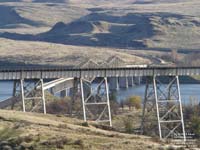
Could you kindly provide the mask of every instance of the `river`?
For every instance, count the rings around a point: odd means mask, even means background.
[[[191,99],[196,101],[200,102],[200,84],[181,84],[180,87],[181,96],[183,104],[187,104]],[[145,89],[145,85],[141,85],[139,86],[133,87],[126,89],[120,89],[116,94],[118,102],[119,101],[121,101],[133,95],[142,96],[140,97],[144,98]]]

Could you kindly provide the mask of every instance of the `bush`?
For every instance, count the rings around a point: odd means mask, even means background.
[[[127,101],[127,105],[129,106],[129,110],[130,109],[133,107],[137,109],[141,109],[141,97],[139,96],[134,96],[130,97]]]
[[[125,118],[124,117],[123,121],[125,129],[126,132],[129,133],[133,133],[134,130],[132,117],[129,117],[129,116]]]
[[[66,97],[67,98],[59,99],[61,100],[57,100],[50,102],[47,106],[47,112],[51,114],[65,114],[70,113],[71,101],[70,99]]]
[[[83,122],[81,125],[85,127],[89,127],[89,126],[88,122]]]
[[[117,101],[117,97],[115,92],[111,92],[109,96],[110,101],[114,101],[115,103]]]
[[[200,117],[198,116],[194,116],[191,121],[191,127],[193,131],[193,132],[198,139],[200,136]]]

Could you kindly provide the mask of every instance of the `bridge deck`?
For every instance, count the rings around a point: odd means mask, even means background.
[[[57,67],[59,68],[16,68],[8,69],[10,68],[4,69],[0,68],[0,80],[7,80],[28,79],[39,79],[44,78],[42,79],[59,78],[67,78],[78,77],[76,78],[85,77],[120,77],[125,76],[123,77],[134,76],[155,76],[153,75],[160,76],[171,76],[175,75],[182,76],[196,75],[200,75],[200,67],[140,67],[136,68],[138,67],[129,68],[131,67],[123,68],[100,68],[80,69],[61,68]]]

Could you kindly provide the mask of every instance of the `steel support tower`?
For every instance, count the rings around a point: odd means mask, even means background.
[[[108,84],[107,77],[103,77],[105,78],[91,78],[85,79],[87,78],[82,78],[80,79],[81,91],[82,99],[83,111],[84,121],[91,120],[93,120],[99,122],[108,122],[110,126],[112,126],[111,113],[110,106],[109,93],[109,89]]]
[[[22,104],[23,112],[28,112],[26,111],[33,112],[38,108],[41,109],[36,111],[42,111],[45,115],[46,113],[46,105],[45,96],[45,92],[43,84],[43,79],[35,80],[31,82],[30,81],[26,81],[22,79],[20,81],[21,90],[21,94]]]
[[[141,130],[144,134],[144,132],[148,132],[149,129],[144,129],[149,125],[149,121],[152,119],[156,119],[157,118],[158,127],[157,129],[160,139],[168,139],[168,138],[186,141],[185,129],[183,115],[182,105],[180,92],[179,81],[179,77],[177,76],[165,77],[162,81],[165,80],[164,84],[163,82],[162,84],[161,79],[161,77],[154,76],[152,77],[147,79],[146,86],[144,103],[143,104],[143,114],[142,119]],[[156,113],[155,117],[152,116]],[[154,125],[151,126],[154,127]]]

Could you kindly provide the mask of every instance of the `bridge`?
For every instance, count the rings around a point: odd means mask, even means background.
[[[70,68],[58,67],[34,68],[0,68],[0,80],[10,80],[31,79],[44,79],[63,78],[74,78],[95,77],[118,77],[139,76],[183,76],[196,75],[200,75],[200,67],[147,67],[143,66],[141,67],[133,67],[111,68]]]
[[[42,106],[44,114],[46,114],[46,109],[45,90],[49,90],[52,94],[66,89],[72,89],[72,96],[80,89],[81,94],[83,114],[84,122],[91,119],[100,122],[108,122],[111,127],[112,125],[112,118],[110,104],[109,93],[111,85],[115,85],[119,82],[118,78],[123,78],[126,80],[121,80],[122,83],[130,80],[134,77],[146,77],[146,87],[143,105],[143,111],[141,127],[141,132],[144,131],[146,119],[146,117],[150,111],[156,114],[158,125],[158,133],[161,139],[171,138],[175,135],[182,135],[182,139],[186,142],[185,127],[182,106],[181,100],[179,76],[185,76],[200,75],[200,67],[187,67],[151,66],[136,66],[132,67],[119,67],[109,68],[111,67],[103,68],[76,68],[54,67],[36,67],[26,68],[22,67],[14,68],[0,68],[0,80],[13,80],[14,82],[13,96],[17,97],[18,101],[22,102],[21,106],[24,112],[29,111],[34,111],[38,105]],[[0,106],[4,107],[10,104],[15,105],[14,99],[10,99],[7,101],[0,102]],[[31,100],[37,100],[38,103],[30,106],[26,104]],[[168,83],[163,84],[161,77],[166,77]],[[97,107],[102,109],[97,116],[95,111]],[[46,83],[44,83],[44,80],[51,80]],[[95,87],[92,87],[93,83],[95,83]]]

